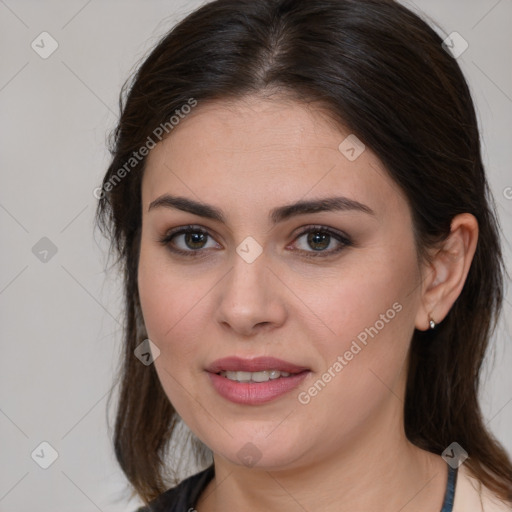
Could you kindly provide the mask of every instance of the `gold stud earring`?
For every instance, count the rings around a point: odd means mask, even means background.
[[[434,329],[436,326],[436,324],[434,320],[430,317],[429,318],[429,323],[430,329]]]

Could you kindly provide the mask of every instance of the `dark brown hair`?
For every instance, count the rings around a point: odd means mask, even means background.
[[[466,466],[500,498],[512,501],[512,464],[504,449],[486,427],[478,401],[481,365],[502,307],[504,269],[495,210],[484,172],[477,121],[469,88],[456,60],[442,46],[442,40],[430,26],[411,11],[391,0],[216,0],[201,7],[178,24],[156,46],[120,94],[121,117],[112,139],[112,160],[103,181],[97,213],[97,224],[112,243],[111,250],[123,270],[125,299],[124,354],[119,379],[120,388],[114,436],[115,455],[138,495],[147,503],[169,487],[165,455],[179,417],[162,389],[153,364],[145,367],[134,355],[134,349],[146,336],[140,311],[137,278],[141,225],[141,183],[146,157],[127,170],[126,164],[159,127],[192,98],[200,105],[203,100],[227,100],[267,91],[280,91],[299,101],[317,102],[376,153],[407,198],[413,215],[415,237],[419,255],[449,234],[452,217],[464,212],[473,213],[479,224],[479,241],[463,290],[445,319],[434,331],[415,331],[411,343],[404,413],[406,434],[412,443],[438,455],[455,440],[470,454]]]

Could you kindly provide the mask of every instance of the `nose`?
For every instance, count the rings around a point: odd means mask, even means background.
[[[283,285],[271,268],[264,252],[254,261],[250,264],[237,254],[234,255],[234,262],[231,271],[226,275],[217,291],[219,296],[216,320],[225,329],[229,329],[240,336],[251,336],[263,331],[271,330],[284,324],[287,314],[285,303],[285,290]]]

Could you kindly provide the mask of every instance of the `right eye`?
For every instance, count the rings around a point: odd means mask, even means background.
[[[190,225],[176,228],[166,233],[164,237],[160,239],[160,243],[165,246],[171,251],[178,254],[195,257],[200,256],[203,249],[215,248],[215,244],[209,247],[207,244],[208,238],[212,238],[210,234],[205,230],[197,226]]]

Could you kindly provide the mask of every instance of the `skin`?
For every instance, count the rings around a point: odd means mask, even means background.
[[[201,103],[149,155],[142,185],[143,221],[138,279],[141,304],[148,335],[161,352],[154,365],[168,398],[189,428],[213,451],[216,476],[202,494],[196,509],[200,512],[227,510],[276,511],[318,510],[329,511],[440,512],[447,480],[447,466],[440,456],[419,449],[407,440],[402,426],[408,351],[414,329],[427,330],[429,316],[441,323],[461,291],[476,247],[478,228],[475,218],[465,213],[453,219],[451,236],[431,253],[431,263],[418,262],[410,210],[403,194],[368,147],[355,161],[349,161],[337,148],[350,132],[337,126],[318,108],[281,97],[267,98],[252,96],[237,101]],[[216,359],[231,355],[242,357],[273,356],[310,368],[311,372],[299,388],[268,403],[255,406],[233,404],[216,393],[204,368]],[[369,206],[376,215],[355,211],[316,212],[293,217],[273,227],[268,218],[270,209],[300,200],[326,197],[339,194]],[[298,392],[307,390],[346,352],[357,335],[374,324],[397,302],[403,307],[307,405],[297,401]],[[159,241],[171,228],[197,224],[212,235],[203,242],[203,259],[176,255]],[[306,258],[317,246],[308,244],[307,234],[297,237],[300,228],[319,224],[345,233],[354,243],[327,257]],[[165,206],[148,210],[150,203],[166,192],[222,208],[226,224]],[[259,243],[263,252],[250,264],[237,254],[236,248],[249,235]],[[248,441],[256,446],[261,459],[252,467],[244,465],[237,455]],[[174,246],[190,252],[201,245],[186,246],[184,234],[173,239]],[[333,237],[325,252],[341,246]]]

